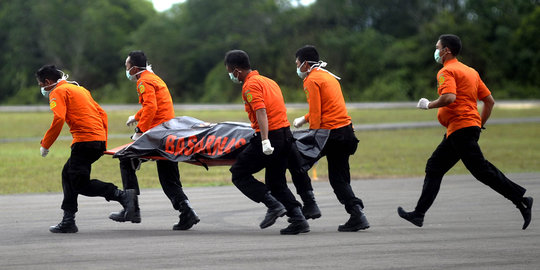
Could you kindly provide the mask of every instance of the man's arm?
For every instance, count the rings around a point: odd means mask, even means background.
[[[309,112],[305,115],[308,116],[304,119],[310,124],[309,127],[311,129],[319,129],[321,124],[322,116],[322,112],[321,110],[322,106],[322,102],[320,94],[320,88],[315,82],[311,81],[305,83],[305,87],[307,91],[308,95],[308,102]]]
[[[256,116],[260,131],[261,136],[262,152],[266,155],[270,155],[273,153],[274,149],[271,144],[270,140],[268,138],[268,120],[266,111],[265,107],[260,109],[256,110]]]
[[[134,119],[138,121],[137,127],[143,132],[149,130],[158,109],[157,105],[157,101],[154,88],[151,84],[141,83],[142,84],[138,87],[140,100],[142,107],[136,115]]]
[[[484,104],[481,114],[482,127],[483,127],[489,118],[491,114],[492,109],[495,103],[495,101],[492,95],[488,95],[488,96],[482,99],[482,100]]]
[[[261,109],[256,110],[256,117],[258,125],[260,130],[261,136],[261,140],[265,140],[268,139],[268,120],[266,110],[265,108],[261,108]]]
[[[93,102],[97,109],[102,120],[103,127],[105,131],[106,137],[105,145],[107,148],[108,138],[108,116],[104,109],[96,102],[93,99]]]
[[[59,135],[65,122],[66,118],[67,111],[66,104],[64,100],[64,96],[60,93],[65,93],[59,89],[50,94],[50,108],[54,115],[53,120],[50,127],[46,132],[41,142],[41,146],[45,148],[45,149],[49,149],[54,142],[55,142]]]
[[[454,102],[456,98],[456,95],[452,93],[447,93],[442,95],[437,99],[428,103],[428,109],[443,107],[448,105]]]
[[[45,149],[49,149],[56,140],[58,137],[61,131],[65,121],[60,117],[56,115],[54,115],[53,121],[50,127],[46,132],[41,142],[41,146],[45,148]]]
[[[103,109],[97,102],[93,101],[93,102],[96,107],[102,120],[103,126],[106,132],[107,134],[108,132],[108,116],[106,112]]]

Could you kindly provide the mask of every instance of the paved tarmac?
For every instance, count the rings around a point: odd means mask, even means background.
[[[372,227],[365,231],[349,233],[337,232],[337,226],[347,220],[348,216],[335,197],[327,181],[314,182],[316,197],[322,211],[322,218],[310,220],[311,232],[293,236],[279,236],[279,230],[287,225],[285,218],[279,219],[274,226],[261,230],[258,225],[265,213],[264,206],[250,201],[233,186],[217,187],[185,188],[186,192],[202,221],[187,231],[172,231],[172,226],[179,218],[160,189],[143,190],[141,196],[142,224],[116,223],[107,219],[109,212],[120,209],[119,204],[98,198],[79,197],[79,211],[76,218],[79,229],[78,234],[53,234],[48,231],[48,226],[57,224],[61,218],[60,202],[63,196],[59,193],[0,196],[0,269],[268,269],[540,269],[540,224],[538,220],[540,205],[540,174],[536,173],[508,174],[511,179],[528,189],[527,194],[537,200],[533,209],[533,221],[527,230],[521,230],[522,218],[518,210],[508,201],[469,175],[446,176],[435,204],[427,214],[424,227],[418,228],[398,217],[395,209],[400,205],[409,210],[414,207],[422,186],[421,178],[403,179],[358,180],[351,182],[356,194],[364,200],[366,214]]]

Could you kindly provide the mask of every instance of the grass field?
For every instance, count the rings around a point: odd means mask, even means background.
[[[42,158],[39,154],[39,141],[49,126],[52,119],[52,112],[37,113],[0,113],[0,194],[47,192],[61,192],[61,170],[69,155],[70,140],[58,140],[51,148],[48,157]],[[393,177],[422,177],[426,161],[442,138],[444,131],[443,127],[399,130],[366,131],[356,132],[360,142],[357,152],[350,160],[351,174],[354,179]],[[483,132],[480,143],[486,157],[504,172],[540,172],[540,124],[524,124],[494,125],[490,126],[488,121],[488,129]],[[425,121],[436,121],[436,110],[423,111],[412,109],[370,109],[349,111],[355,124]],[[179,163],[183,186],[231,185],[228,167],[210,167],[208,172],[202,167]],[[134,111],[110,111],[109,116],[109,148],[129,142],[132,129],[125,126],[125,121]],[[176,116],[187,115],[211,122],[232,121],[248,122],[245,112],[241,111],[177,111]],[[121,185],[118,161],[110,156],[104,156],[93,165],[92,177]],[[513,109],[496,107],[491,118],[540,117],[540,108]],[[159,183],[154,162],[146,162],[138,173],[141,188],[159,188]],[[319,180],[325,180],[327,176],[326,160],[322,159],[315,167]],[[288,110],[290,121],[306,112],[303,110]],[[460,163],[448,173],[453,174],[468,173]],[[70,136],[68,127],[64,126],[61,136]],[[257,177],[262,180],[263,174],[258,173]]]

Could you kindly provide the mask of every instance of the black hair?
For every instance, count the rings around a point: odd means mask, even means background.
[[[319,60],[319,55],[315,47],[311,45],[307,45],[297,50],[295,56],[302,64],[305,60],[306,61],[318,62],[320,59]]]
[[[460,39],[457,35],[449,34],[444,34],[439,37],[439,39],[443,48],[445,47],[449,48],[453,56],[457,56],[460,52],[462,47],[462,44]]]
[[[46,79],[48,79],[54,82],[55,82],[62,77],[62,76],[61,72],[57,69],[55,65],[44,65],[37,71],[35,75],[39,82],[44,83]]]
[[[232,50],[227,52],[225,56],[224,63],[227,67],[228,66],[233,69],[238,68],[246,70],[251,69],[251,67],[250,62],[248,54],[244,51],[240,50]]]
[[[137,50],[129,53],[130,61],[129,61],[133,67],[134,66],[141,68],[146,68],[147,62],[147,58],[143,51],[139,50]]]

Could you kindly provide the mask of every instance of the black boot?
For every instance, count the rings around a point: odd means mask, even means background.
[[[348,221],[344,224],[338,226],[338,231],[343,232],[355,232],[359,230],[364,230],[370,227],[369,223],[366,218],[360,205],[356,204],[356,205],[352,206],[349,211],[348,211],[351,215]]]
[[[141,221],[140,211],[138,203],[138,200],[135,189],[127,189],[124,191],[118,189],[115,193],[113,200],[118,201],[125,208],[120,211],[111,213],[109,217],[111,219],[118,222],[123,222],[130,221],[133,223],[140,223]]]
[[[533,198],[531,197],[524,197],[521,202],[517,204],[517,207],[520,211],[524,219],[524,223],[522,229],[525,230],[528,226],[530,224],[531,218],[531,213],[533,202]]]
[[[260,228],[263,229],[268,227],[274,224],[277,218],[280,217],[284,216],[287,211],[286,210],[282,203],[280,202],[268,192],[269,193],[266,193],[262,201],[268,208],[267,212],[264,219],[260,224]]]
[[[50,232],[55,233],[74,233],[78,232],[78,229],[75,223],[75,212],[70,212],[64,211],[64,215],[62,221],[58,224],[56,226],[52,226],[49,228]]]
[[[316,219],[321,217],[321,213],[319,208],[315,200],[313,191],[308,191],[301,194],[300,195],[300,196],[304,204],[303,209],[302,207],[302,212],[306,219]]]
[[[420,214],[415,212],[415,211],[410,212],[406,212],[402,207],[398,207],[397,211],[399,216],[415,225],[422,228],[424,219],[424,214]]]
[[[125,219],[125,211],[123,208],[121,211],[117,212],[112,212],[109,217],[112,220],[119,222],[123,222],[130,221]],[[131,223],[141,223],[142,218],[141,220],[140,210],[137,206],[134,214],[131,219]]]
[[[173,225],[173,230],[186,230],[190,229],[193,225],[197,224],[200,220],[196,213],[195,212],[192,208],[188,200],[185,200],[180,203],[179,209],[180,213],[179,218],[179,222]]]
[[[280,234],[285,235],[295,235],[301,233],[306,233],[310,231],[310,228],[308,223],[306,219],[302,213],[300,209],[300,207],[296,207],[290,211],[286,211],[289,217],[289,222],[291,223],[288,227],[281,230],[280,229]]]

